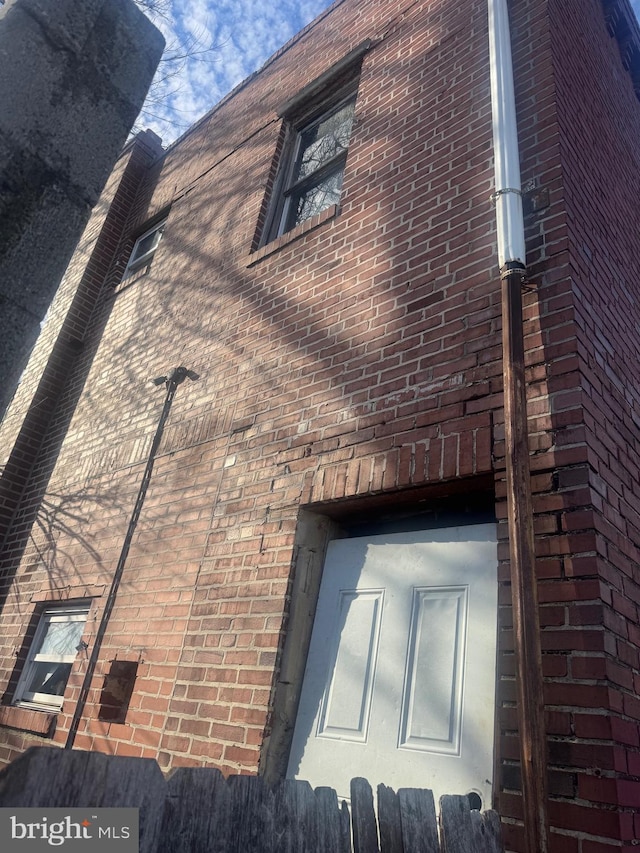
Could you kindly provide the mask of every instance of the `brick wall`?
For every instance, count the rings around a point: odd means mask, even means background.
[[[298,552],[301,507],[338,526],[353,512],[379,514],[415,505],[496,508],[500,541],[500,642],[496,795],[511,850],[522,849],[505,498],[499,284],[491,196],[493,174],[485,2],[357,3],[345,0],[324,14],[150,167],[122,221],[122,238],[101,275],[107,286],[84,332],[86,350],[63,390],[30,472],[16,466],[29,483],[15,511],[34,521],[20,559],[9,560],[3,615],[5,704],[10,702],[15,659],[36,604],[54,597],[90,598],[93,606],[86,637],[92,643],[164,398],[149,380],[182,363],[201,377],[179,386],[109,627],[76,746],[157,758],[162,768],[210,763],[228,772],[256,772],[273,728],[272,712]],[[632,843],[638,764],[637,500],[637,330],[632,309],[637,277],[638,101],[598,0],[511,3],[523,179],[532,183],[526,222],[532,290],[524,295],[532,471],[549,743],[553,850],[595,853]],[[373,41],[363,61],[341,205],[262,248],[259,230],[282,136],[279,106],[366,39]],[[95,710],[110,660],[138,661],[138,674],[125,725],[100,721]],[[170,207],[164,238],[148,272],[118,284],[136,227]],[[52,741],[63,743],[84,670],[78,659]],[[0,730],[1,757],[6,760],[36,737],[8,724]],[[25,394],[2,427],[12,444],[28,402]],[[69,293],[84,274],[89,250],[81,249],[67,275]],[[35,384],[46,356],[39,357],[25,382]],[[589,109],[576,92],[590,92]]]
[[[640,116],[637,81],[626,66],[628,42],[608,35],[599,4],[594,3],[589,15],[558,3],[553,12],[575,46],[588,41],[599,47],[591,52],[588,63],[577,48],[558,79],[560,127],[566,142],[562,152],[568,210],[567,214],[578,355],[580,360],[587,457],[582,473],[591,489],[593,518],[577,513],[564,518],[565,529],[588,530],[593,542],[585,559],[569,569],[574,576],[599,582],[604,637],[594,650],[586,649],[570,661],[572,676],[595,689],[607,688],[606,718],[599,709],[589,709],[575,723],[579,734],[597,747],[612,734],[612,766],[600,768],[593,762],[577,779],[578,797],[610,807],[612,802],[620,804],[618,838],[630,845],[640,837],[637,814],[640,797],[638,674],[638,582],[639,517],[638,512],[638,357],[639,329],[633,315],[640,264],[638,253],[640,171]],[[580,74],[590,95],[583,110],[567,92],[575,75]],[[573,151],[586,149],[591,154],[578,163]],[[615,101],[609,94],[619,92]],[[636,54],[638,31],[635,26]]]
[[[624,65],[619,41],[609,34],[603,7],[623,4],[549,2],[513,19],[515,66],[528,72],[516,78],[524,181],[535,180],[534,201],[548,205],[527,218],[530,272],[537,291],[525,297],[532,473],[549,747],[552,838],[555,850],[593,851],[628,849],[638,836],[636,809],[640,801],[638,769],[637,664],[637,543],[637,401],[634,378],[638,374],[637,334],[632,307],[638,268],[638,148],[640,112],[632,75]],[[499,802],[502,814],[518,815],[517,741],[514,712],[507,701],[502,711],[503,789]],[[502,625],[502,671],[509,690],[511,638],[509,608],[505,606]],[[516,848],[522,833],[513,825],[506,836]],[[540,121],[553,111],[555,122]]]

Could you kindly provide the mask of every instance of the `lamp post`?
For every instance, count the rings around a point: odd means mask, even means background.
[[[158,386],[164,384],[166,388],[165,401],[151,446],[145,468],[111,585],[89,659],[64,749],[69,749],[73,747],[80,722],[83,714],[104,636],[106,632],[126,563],[132,541],[145,499],[152,474],[156,456],[177,388],[187,378],[193,381],[200,377],[196,373],[182,366],[169,370],[167,375],[151,380]]]

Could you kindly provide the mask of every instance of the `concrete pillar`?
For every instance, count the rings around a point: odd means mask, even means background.
[[[138,114],[165,45],[160,33],[130,0],[9,0],[0,7],[0,370],[0,417],[10,401],[47,309],[104,184]]]

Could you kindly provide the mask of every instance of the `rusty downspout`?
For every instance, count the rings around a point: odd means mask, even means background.
[[[515,103],[507,0],[488,0],[492,106],[495,167],[495,199],[502,296],[503,366],[508,519],[513,619],[525,839],[525,853],[549,853],[549,832],[547,810],[547,750],[544,714],[543,685],[529,461],[522,303],[522,287],[527,277]]]

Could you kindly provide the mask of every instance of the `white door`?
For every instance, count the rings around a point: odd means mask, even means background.
[[[496,657],[497,590],[495,525],[487,524],[331,541],[327,553],[287,775],[335,788],[340,798],[348,798],[350,778],[363,775],[374,787],[381,782],[396,789],[403,787],[432,788],[437,803],[441,794],[477,792],[484,808],[490,807],[492,786]]]

